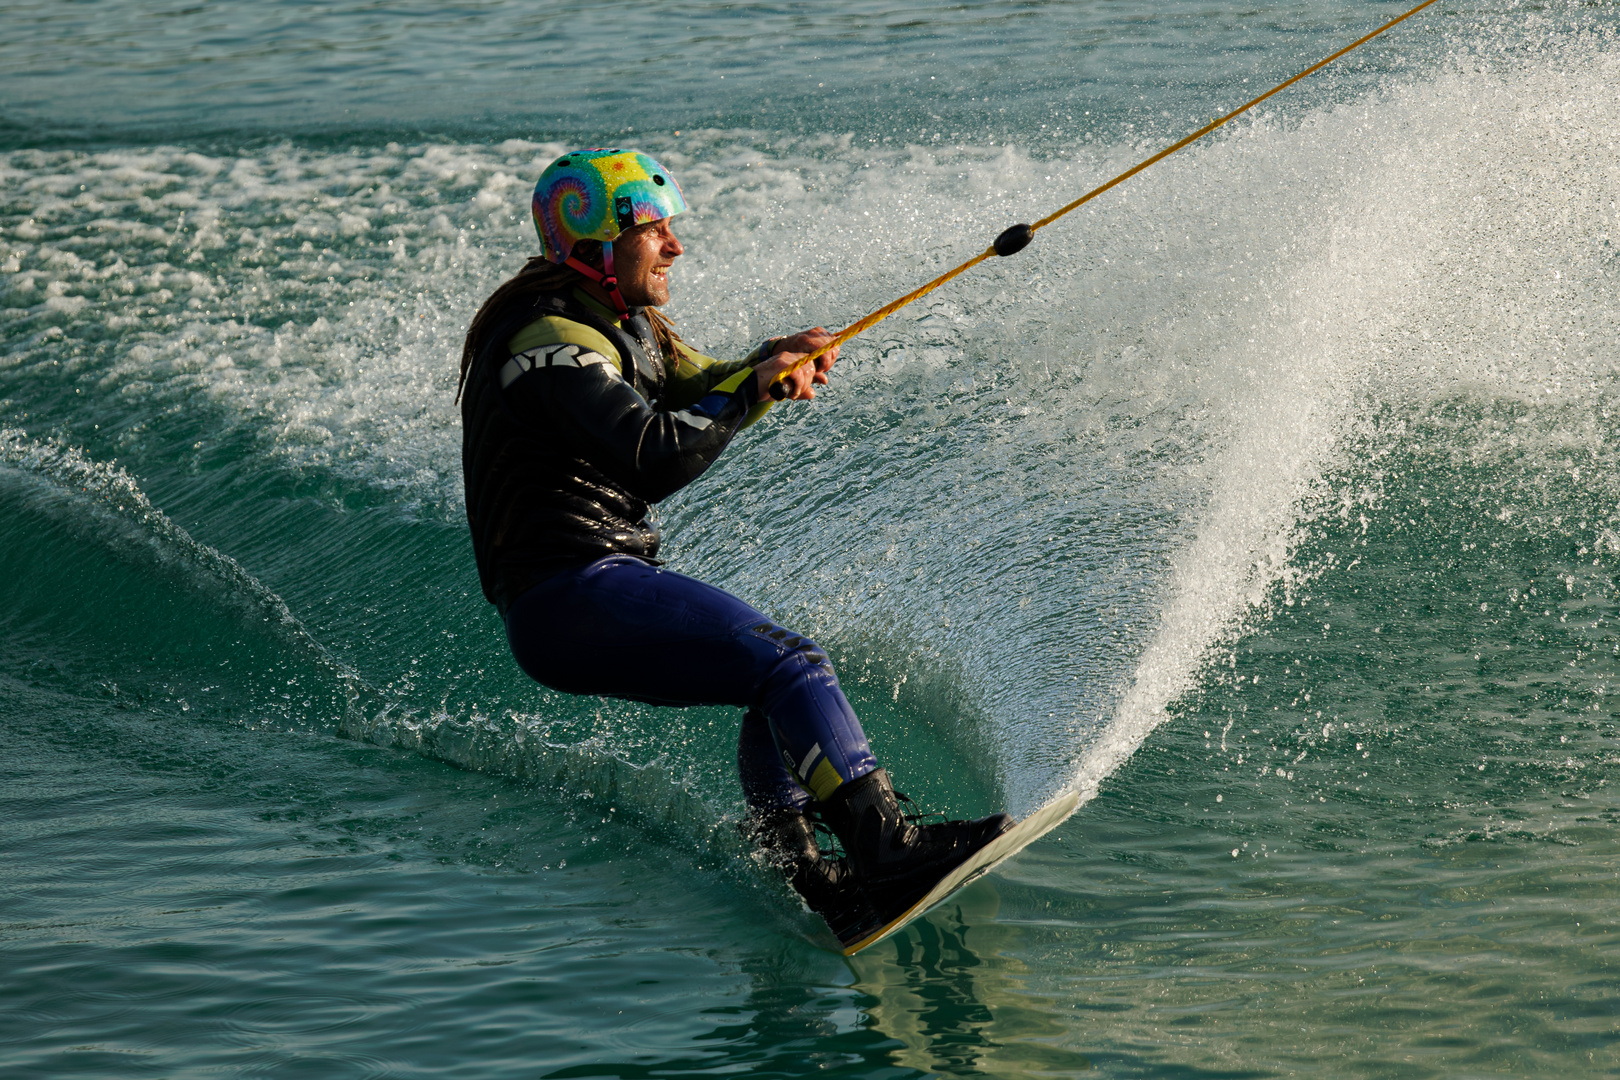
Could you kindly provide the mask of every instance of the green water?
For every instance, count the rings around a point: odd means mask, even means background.
[[[1179,4],[715,5],[641,6],[9,5],[0,53],[0,643],[0,1072],[8,1077],[837,1075],[866,1077],[1611,1075],[1620,1070],[1620,748],[1616,744],[1620,539],[1620,99],[1615,7],[1442,6],[1215,141],[1169,160],[853,345],[814,406],[779,409],[661,512],[672,564],[728,588],[827,645],[880,758],[913,797],[951,812],[1028,811],[1067,787],[1087,799],[1062,828],[904,933],[847,961],[735,835],[734,710],[667,710],[546,693],[518,673],[475,580],[461,499],[454,363],[470,312],[534,245],[525,201],[538,169],[568,146],[634,139],[678,173],[690,202],[671,311],[688,339],[725,356],[784,326],[844,324],[1399,11],[1321,3],[1238,11]]]

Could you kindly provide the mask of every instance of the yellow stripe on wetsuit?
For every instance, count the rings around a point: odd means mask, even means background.
[[[688,408],[710,393],[733,393],[763,358],[767,345],[757,347],[741,360],[722,361],[698,352],[683,342],[675,342],[676,358],[666,379],[659,407],[677,410]],[[547,346],[574,345],[585,351],[623,362],[618,350],[608,338],[588,325],[559,316],[545,316],[523,327],[509,340],[508,350],[515,357]],[[747,427],[762,417],[774,403],[768,400],[751,406],[738,429]]]

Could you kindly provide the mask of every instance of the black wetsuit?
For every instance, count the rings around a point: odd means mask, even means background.
[[[674,366],[695,369],[672,381],[645,314],[638,308],[622,323],[611,321],[580,296],[558,292],[503,315],[487,337],[489,343],[469,373],[462,401],[467,511],[484,594],[504,613],[519,593],[560,569],[614,553],[656,558],[660,535],[648,518],[649,508],[704,472],[753,413],[758,393],[751,366],[756,357],[724,366],[692,352],[682,352]]]
[[[754,368],[766,346],[740,361],[720,363],[680,345],[668,357],[659,352],[646,317],[639,310],[621,322],[578,292],[552,295],[499,316],[467,379],[463,400],[465,477],[469,520],[484,593],[503,613],[513,655],[533,679],[558,690],[675,705],[728,704],[746,707],[737,755],[746,796],[756,808],[802,807],[811,793],[824,800],[842,783],[875,770],[871,749],[823,651],[722,590],[657,566],[658,532],[648,519],[649,507],[704,473],[739,429],[763,413]]]

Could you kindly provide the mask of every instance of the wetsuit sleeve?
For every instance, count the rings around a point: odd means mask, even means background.
[[[678,408],[700,400],[723,382],[745,368],[752,368],[770,355],[777,339],[767,339],[740,360],[722,361],[697,352],[684,342],[675,342],[677,360],[666,381],[663,400],[666,405]],[[751,406],[740,427],[746,427],[763,417],[774,402],[768,400]]]
[[[643,501],[658,502],[695,479],[719,456],[755,405],[759,391],[754,368],[742,365],[708,388],[702,397],[683,408],[655,409],[623,379],[618,359],[577,343],[540,345],[512,356],[498,371],[498,382],[508,407],[519,422],[561,433],[583,458]]]

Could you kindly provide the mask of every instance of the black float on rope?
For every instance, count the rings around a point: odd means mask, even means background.
[[[996,255],[1004,257],[1013,255],[1020,251],[1030,243],[1034,235],[1034,229],[1028,224],[1016,224],[1003,231],[992,244]]]

